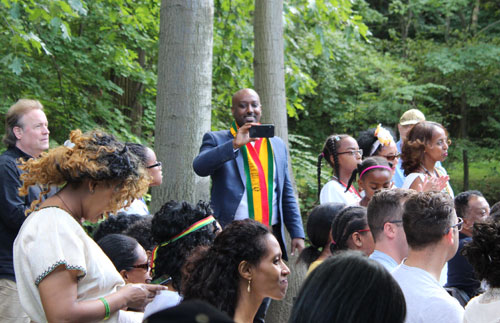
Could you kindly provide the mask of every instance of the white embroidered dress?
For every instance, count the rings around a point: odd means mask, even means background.
[[[65,265],[67,269],[78,271],[77,301],[94,300],[114,292],[125,284],[122,278],[115,268],[113,264],[100,248],[87,234],[79,223],[67,212],[57,207],[48,207],[32,213],[24,222],[14,243],[14,265],[17,285],[22,306],[31,319],[36,322],[47,322],[38,290],[38,284],[59,265]],[[107,322],[121,322],[125,317],[119,320],[118,316],[128,316],[120,310],[120,314],[114,313]]]

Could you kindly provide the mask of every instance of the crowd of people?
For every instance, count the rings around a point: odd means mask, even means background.
[[[262,109],[258,95],[253,89],[241,89],[234,94],[231,109],[234,120],[230,129],[206,133],[192,167],[196,175],[212,177],[211,201],[194,204],[183,201],[168,201],[155,213],[151,215],[143,197],[151,186],[162,185],[161,163],[152,149],[139,144],[122,142],[103,131],[72,131],[64,145],[49,149],[48,122],[40,101],[21,99],[7,111],[4,141],[8,149],[0,156],[0,320],[4,322],[89,322],[106,320],[112,322],[264,322],[271,299],[280,300],[286,296],[290,274],[288,256],[298,254],[297,264],[309,268],[291,308],[289,322],[495,322],[500,316],[500,281],[496,273],[500,266],[500,205],[490,206],[480,191],[466,191],[455,196],[441,162],[445,160],[451,143],[446,129],[438,123],[427,121],[419,110],[413,109],[402,114],[398,127],[400,140],[395,142],[393,132],[381,125],[360,132],[357,139],[347,134],[334,134],[328,137],[318,158],[318,205],[307,218],[307,242],[296,196],[292,187],[286,146],[279,137],[253,138],[249,129],[259,125]],[[323,185],[321,175],[323,158],[332,169],[333,177]],[[90,222],[99,224],[93,229],[84,225]],[[291,238],[289,247],[285,238],[285,229]]]

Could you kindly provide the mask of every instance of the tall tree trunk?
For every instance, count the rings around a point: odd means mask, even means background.
[[[192,161],[198,153],[203,134],[210,130],[211,117],[212,56],[213,34],[213,0],[162,0],[160,16],[160,29],[157,96],[156,109],[155,148],[158,157],[163,163],[163,185],[153,189],[151,211],[153,212],[159,209],[163,203],[171,199],[195,202],[200,199],[208,199],[209,179],[197,177],[192,168]]]
[[[467,111],[467,98],[466,94],[464,89],[464,91],[461,96],[460,103],[460,115],[461,117],[459,123],[459,138],[463,139],[467,138],[467,124],[468,120]]]
[[[480,0],[476,0],[472,14],[471,21],[471,29],[472,35],[475,35],[477,33],[478,21],[479,14],[480,10]]]
[[[262,114],[263,122],[274,123],[276,135],[280,137],[288,144],[288,136],[286,98],[284,76],[284,45],[282,17],[283,7],[283,0],[265,1],[267,0],[255,0],[255,7],[254,30],[255,45],[254,62],[254,77],[255,89],[260,96],[262,107]]]
[[[284,63],[283,12],[283,0],[255,0],[254,34],[255,42],[254,65],[254,77],[255,89],[260,96],[262,106],[263,122],[275,124],[276,135],[282,138],[288,146],[288,134],[286,100],[284,73]],[[288,321],[294,299],[299,291],[305,272],[305,267],[295,265],[297,257],[290,255],[288,265],[292,272],[289,278],[289,285],[286,297],[281,301],[272,301],[266,316],[266,322],[277,323]],[[287,232],[286,237],[288,247],[291,243]],[[289,157],[289,168],[291,171],[290,159]]]

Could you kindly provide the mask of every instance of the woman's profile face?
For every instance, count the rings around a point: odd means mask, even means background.
[[[399,158],[399,153],[397,149],[396,143],[392,142],[390,144],[386,146],[382,146],[380,150],[378,151],[377,156],[380,156],[385,158],[388,162],[392,164],[392,170],[393,174],[394,174]]]
[[[150,283],[151,279],[149,267],[148,262],[148,257],[146,252],[142,246],[138,244],[135,250],[137,257],[136,261],[134,263],[134,267],[126,272],[126,277],[124,277],[127,283]]]
[[[448,155],[447,151],[449,147],[449,143],[448,138],[444,129],[436,126],[433,130],[433,135],[431,141],[425,144],[425,156],[431,160],[435,162],[440,161],[444,161]]]
[[[251,282],[251,292],[259,294],[262,297],[268,297],[279,300],[285,297],[288,285],[287,277],[290,273],[289,269],[283,261],[282,256],[281,249],[277,240],[272,234],[268,234],[263,238],[266,245],[266,252],[261,259],[259,264],[254,267]]]
[[[149,173],[152,178],[152,183],[151,181],[150,186],[158,186],[162,184],[162,166],[158,164],[157,158],[155,153],[152,149],[148,148],[146,148],[147,164],[147,169]]]

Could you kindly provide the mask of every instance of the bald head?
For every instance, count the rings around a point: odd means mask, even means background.
[[[246,88],[238,91],[233,95],[232,100],[232,105],[231,110],[234,118],[239,127],[246,123],[259,122],[261,115],[261,107],[259,95],[252,89]]]

